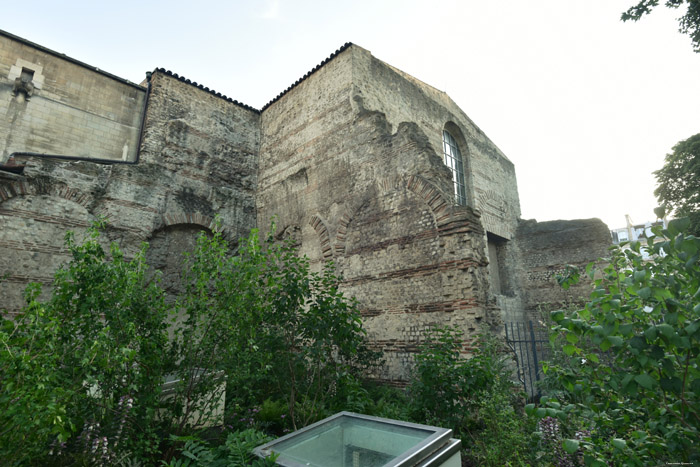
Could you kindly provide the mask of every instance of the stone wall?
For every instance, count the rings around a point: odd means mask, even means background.
[[[598,219],[539,222],[532,220],[523,220],[518,227],[516,242],[519,255],[519,287],[523,295],[523,303],[525,310],[530,317],[536,317],[539,307],[547,309],[586,299],[591,292],[591,283],[584,278],[578,285],[565,290],[558,285],[555,279],[556,274],[564,273],[567,264],[578,267],[582,271],[589,262],[605,257],[611,244],[611,238],[607,225]]]
[[[429,165],[414,168],[423,176],[433,181],[448,198],[453,191],[446,167],[436,163],[443,161],[442,132],[446,128],[457,139],[465,162],[465,171],[467,179],[468,204],[480,211],[482,224],[487,231],[509,240],[513,239],[520,214],[520,209],[514,165],[483,132],[452,100],[447,94],[375,58],[366,50],[356,46],[353,48],[354,60],[353,74],[356,85],[356,101],[367,109],[384,114],[390,126],[389,131],[395,132],[401,122],[413,122],[422,131],[434,153]],[[412,161],[413,165],[425,162]]]
[[[231,102],[162,71],[153,74],[140,156],[137,164],[96,164],[92,162],[28,156],[17,157],[17,162],[26,166],[21,174],[0,171],[0,269],[0,276],[7,275],[7,280],[0,282],[0,308],[12,313],[22,306],[22,292],[29,281],[49,284],[56,267],[68,259],[63,244],[64,231],[71,229],[80,233],[99,215],[109,220],[107,239],[118,242],[128,255],[133,254],[143,241],[152,241],[155,247],[148,255],[158,269],[162,268],[168,287],[179,270],[182,250],[191,248],[197,232],[214,230],[214,216],[220,215],[224,233],[232,241],[247,234],[256,223],[254,201],[256,192],[259,112]],[[82,125],[76,125],[76,131],[82,131]]]
[[[0,164],[4,163],[13,152],[24,152],[110,160],[133,161],[136,157],[146,92],[144,88],[48,50],[0,31],[0,133]]]
[[[163,283],[172,296],[177,293],[182,252],[193,248],[196,235],[203,230],[211,234],[217,214],[231,244],[258,225],[265,234],[274,215],[278,238],[292,236],[316,271],[332,260],[343,279],[344,292],[357,298],[372,347],[383,352],[386,363],[373,377],[399,385],[406,382],[423,333],[432,325],[455,325],[466,333],[465,354],[477,332],[501,331],[503,319],[520,320],[539,303],[566,300],[551,278],[568,263],[582,264],[602,254],[609,241],[606,227],[598,221],[521,222],[514,166],[446,94],[373,57],[368,51],[348,43],[259,111],[160,68],[154,72],[147,87],[138,86],[21,39],[0,31],[0,129],[3,166],[10,153],[16,153],[12,166],[6,165],[0,171],[0,272],[0,308],[14,313],[22,306],[22,292],[29,280],[49,284],[57,266],[68,259],[62,238],[68,228],[81,234],[98,215],[110,220],[107,239],[118,242],[130,256],[144,240],[152,243],[147,259],[163,273]],[[467,206],[455,205],[451,172],[443,161],[442,130],[449,130],[462,152],[466,172]],[[42,157],[33,153],[79,156],[82,160]]]
[[[297,234],[303,250],[318,266],[332,259],[343,277],[345,293],[358,299],[372,346],[383,352],[386,364],[374,378],[400,384],[406,379],[423,332],[433,324],[455,324],[470,336],[496,325],[500,317],[488,303],[488,279],[485,234],[478,211],[470,206],[453,206],[451,174],[442,161],[442,128],[452,115],[445,109],[420,116],[397,113],[420,90],[417,84],[398,74],[357,46],[350,46],[262,111],[262,135],[259,192],[257,205],[259,226],[263,227],[276,214],[280,234]],[[386,72],[392,76],[385,81],[374,77]],[[371,84],[372,99],[365,100],[370,93],[365,87]],[[416,124],[430,120],[430,126]],[[377,109],[367,104],[383,104]],[[429,106],[430,101],[415,104]],[[436,133],[428,137],[426,129]]]

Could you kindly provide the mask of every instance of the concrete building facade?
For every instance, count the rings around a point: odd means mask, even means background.
[[[455,324],[471,338],[481,332],[499,332],[504,320],[524,320],[539,301],[565,299],[548,279],[566,263],[568,249],[579,249],[577,261],[602,256],[610,238],[602,221],[563,222],[558,229],[521,218],[514,165],[448,95],[379,60],[358,45],[346,44],[259,111],[166,70],[157,69],[139,86],[5,32],[0,34],[0,239],[1,308],[12,314],[22,306],[22,290],[30,280],[48,284],[57,266],[68,258],[61,242],[66,229],[83,230],[98,214],[110,219],[108,237],[130,253],[144,241],[150,242],[149,261],[164,272],[164,284],[175,292],[180,253],[191,248],[198,231],[212,228],[216,214],[231,245],[255,226],[265,230],[275,215],[278,236],[291,236],[317,268],[332,260],[342,276],[344,291],[358,299],[372,346],[384,352],[386,364],[374,378],[399,384],[407,379],[413,357],[425,329],[436,324]],[[567,235],[588,239],[584,243],[566,242]],[[542,254],[547,248],[556,249],[557,255]]]

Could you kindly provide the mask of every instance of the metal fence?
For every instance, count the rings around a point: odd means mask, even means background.
[[[541,394],[537,383],[542,377],[542,362],[550,357],[550,347],[547,328],[539,325],[534,325],[532,321],[526,322],[511,322],[505,324],[506,342],[515,355],[517,364],[518,378],[522,384],[529,400],[538,399]]]

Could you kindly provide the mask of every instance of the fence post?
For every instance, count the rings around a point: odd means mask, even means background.
[[[532,321],[528,321],[529,326],[532,345],[532,350],[534,362],[535,377],[535,381],[539,381],[539,364],[537,352],[537,340],[536,340],[533,326]],[[533,384],[533,396],[540,392],[536,390]]]

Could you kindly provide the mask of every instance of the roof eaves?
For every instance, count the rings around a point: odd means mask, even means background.
[[[238,106],[250,111],[260,114],[262,110],[259,110],[253,107],[243,103],[221,94],[221,93],[197,83],[177,74],[165,69],[161,67],[162,68],[156,68],[153,72],[159,72],[179,80],[180,81],[200,89],[214,96],[225,100]]]
[[[286,89],[261,108],[260,112],[262,112],[272,105],[274,103],[280,99],[287,93],[297,86],[302,82],[321,68],[336,57],[341,53],[353,45],[351,42],[347,42],[338,49],[327,58],[299,79]]]

